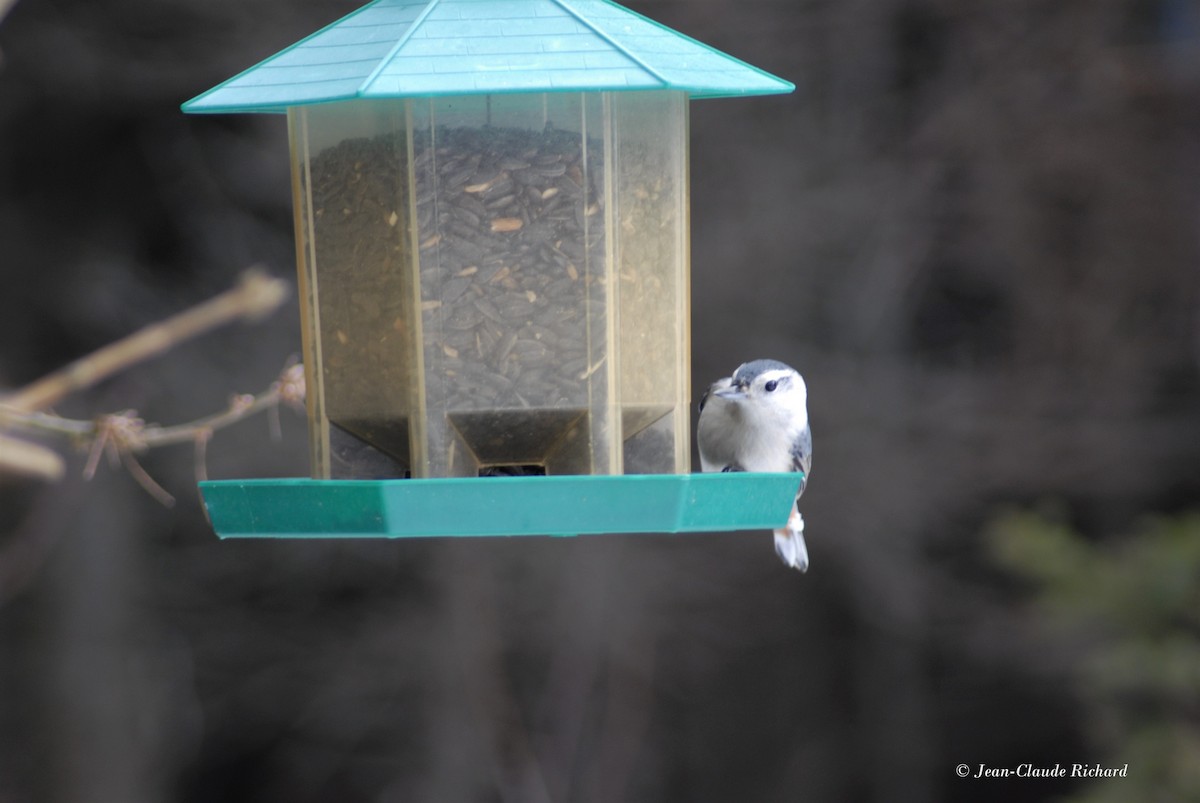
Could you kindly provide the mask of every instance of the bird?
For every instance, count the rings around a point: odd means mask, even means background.
[[[758,359],[741,364],[732,374],[713,383],[700,399],[697,440],[702,470],[706,472],[800,472],[801,480],[786,525],[774,531],[775,550],[785,564],[802,572],[808,571],[809,559],[804,533],[804,522],[797,505],[807,483],[812,461],[812,439],[807,408],[807,386],[800,373],[785,363],[771,359]]]

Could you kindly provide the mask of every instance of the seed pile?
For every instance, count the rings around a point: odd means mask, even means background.
[[[602,339],[604,287],[591,276],[588,265],[602,266],[604,243],[600,198],[600,158],[598,148],[581,149],[580,136],[551,130],[541,133],[513,129],[462,128],[442,130],[435,146],[420,149],[415,156],[422,309],[426,364],[439,366],[428,393],[431,403],[454,409],[586,406],[588,381],[599,358],[595,344],[589,361],[586,315],[593,315]]]
[[[414,138],[416,241],[408,244],[400,161],[405,149],[396,136],[349,140],[320,153],[313,161],[313,185],[318,194],[316,236],[319,263],[354,272],[349,302],[362,342],[357,347],[374,350],[369,365],[378,366],[380,336],[412,337],[402,306],[406,281],[403,251],[415,248],[419,258],[420,308],[429,404],[457,410],[586,406],[588,381],[602,365],[605,289],[588,266],[603,266],[602,159],[599,147],[582,148],[581,136],[548,128],[545,132],[484,127],[437,129],[433,142],[426,136]],[[348,351],[356,347],[343,325],[333,336]],[[587,316],[592,316],[599,340],[587,348]],[[408,366],[397,362],[395,379],[400,381]],[[385,388],[390,377],[376,375]]]
[[[497,438],[520,431],[526,440],[553,443],[560,430],[542,410],[581,411],[605,396],[593,384],[606,376],[607,292],[603,150],[569,131],[483,127],[444,127],[414,134],[411,149],[401,133],[345,140],[319,153],[311,162],[313,244],[320,273],[320,319],[328,417],[403,462],[408,451],[406,418],[414,412],[417,347],[422,348],[428,406],[452,413],[488,412]],[[667,271],[674,261],[679,218],[661,149],[626,144],[621,154],[625,172],[645,179],[625,188],[618,221],[628,261],[617,270],[623,317],[634,323],[616,334],[626,354],[669,355],[676,349],[675,288]],[[664,402],[624,412],[625,470],[672,470],[671,434],[645,425],[670,409]],[[661,371],[623,377],[625,398],[661,399]],[[445,436],[429,431],[430,449],[448,449]]]

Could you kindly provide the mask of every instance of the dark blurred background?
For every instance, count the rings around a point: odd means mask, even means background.
[[[768,355],[799,366],[809,382],[816,470],[804,498],[813,568],[803,577],[779,564],[766,533],[386,543],[219,542],[203,520],[188,448],[160,449],[141,462],[181,503],[165,510],[119,470],[80,480],[84,456],[70,452],[69,478],[55,486],[12,480],[0,485],[0,801],[685,801],[1200,800],[1200,523],[1189,515],[1200,492],[1200,7],[1192,0],[637,0],[628,7],[796,83],[794,95],[692,104],[693,368],[696,389],[747,359]],[[121,335],[220,292],[251,262],[289,278],[294,270],[285,124],[278,116],[185,117],[178,104],[357,7],[354,0],[17,0],[0,27],[0,388],[18,386]],[[263,324],[227,328],[124,373],[58,407],[74,417],[135,407],[148,421],[181,422],[225,407],[230,393],[263,389],[300,345],[295,303]],[[304,475],[308,458],[302,418],[284,410],[280,442],[261,418],[218,434],[208,452],[210,477]],[[958,779],[956,765],[1016,766],[1130,765],[1126,779]]]

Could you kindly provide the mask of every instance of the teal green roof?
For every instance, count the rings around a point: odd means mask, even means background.
[[[787,93],[795,86],[606,0],[376,0],[183,105],[186,112],[247,112],[282,111],[291,106],[342,100],[517,92],[646,90],[680,90],[696,98]]]

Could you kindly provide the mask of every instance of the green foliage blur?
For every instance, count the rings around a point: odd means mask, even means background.
[[[1086,730],[1105,767],[1128,764],[1128,776],[1122,780],[1098,779],[1069,800],[1081,803],[1200,800],[1200,514],[1149,520],[1127,539],[1096,541],[1085,538],[1052,514],[1021,512],[1002,516],[989,530],[989,545],[999,562],[1030,585],[1028,616],[1052,663],[1058,655],[1070,687],[1076,690],[1087,714]]]

